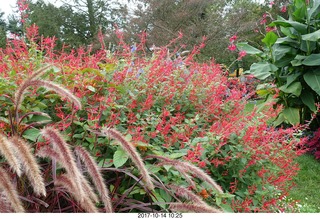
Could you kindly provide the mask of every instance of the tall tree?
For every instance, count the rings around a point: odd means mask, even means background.
[[[202,50],[202,58],[207,59],[214,57],[219,62],[230,63],[234,56],[230,56],[230,52],[227,50],[230,37],[234,34],[247,38],[255,39],[258,34],[254,32],[256,24],[262,15],[264,9],[262,5],[252,0],[195,0],[141,0],[136,2],[138,6],[131,21],[131,25],[128,25],[128,30],[131,34],[131,38],[139,32],[145,31],[147,32],[149,44],[154,44],[159,46],[168,44],[172,38],[177,37],[179,30],[184,34],[184,38],[181,43],[188,45],[189,49],[200,42],[203,36],[206,36],[206,48]]]
[[[7,26],[5,21],[3,17],[4,16],[4,12],[1,12],[0,10],[0,48],[4,48],[6,45],[6,26]]]
[[[70,35],[73,31],[80,41],[80,37],[83,43],[88,44],[93,42],[96,37],[99,30],[106,32],[106,30],[112,29],[114,25],[123,26],[126,22],[126,18],[128,13],[127,6],[122,4],[115,0],[111,0],[107,1],[103,0],[74,0],[70,3],[64,0],[64,5],[62,6],[64,13],[63,12],[64,23],[62,31]]]

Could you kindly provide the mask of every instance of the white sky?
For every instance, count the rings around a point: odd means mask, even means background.
[[[5,12],[4,18],[8,18],[6,17],[13,12],[14,9],[15,11],[16,4],[16,0],[0,0],[0,11]],[[50,3],[61,2],[58,0],[43,0],[46,2],[52,2]]]
[[[0,11],[5,12],[4,18],[6,19],[9,14],[11,14],[14,9],[14,8],[16,5],[16,0],[0,0]],[[44,0],[45,2],[49,2],[59,4],[60,0]],[[265,0],[259,0],[258,1],[262,2]]]

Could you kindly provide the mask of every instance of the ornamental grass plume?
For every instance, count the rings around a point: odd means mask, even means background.
[[[12,213],[13,211],[13,210],[10,203],[8,202],[7,198],[3,192],[0,192],[0,213]]]
[[[74,152],[78,155],[85,165],[91,178],[97,189],[105,205],[106,211],[108,213],[113,213],[111,201],[109,196],[109,192],[105,184],[102,176],[96,163],[90,155],[89,152],[84,149],[80,146],[77,146],[74,150]]]
[[[97,209],[92,201],[88,196],[82,197],[77,194],[79,193],[77,188],[78,186],[73,179],[73,176],[71,176],[68,174],[64,174],[57,176],[55,183],[55,185],[59,185],[66,189],[67,191],[71,193],[76,200],[77,201],[78,201],[80,205],[86,212],[93,213],[98,213],[98,209]]]
[[[72,178],[75,183],[76,194],[79,195],[79,200],[84,200],[86,196],[81,182],[82,175],[77,167],[74,157],[71,150],[63,138],[57,130],[51,127],[46,127],[41,130],[41,134],[47,139],[49,140],[53,147],[53,150],[60,154],[59,155],[60,162]]]
[[[37,152],[37,156],[42,157],[50,157],[52,160],[54,165],[57,162],[67,169],[68,168],[65,164],[64,158],[61,155],[61,154],[50,147],[48,146],[44,146]],[[80,175],[81,187],[83,188],[84,194],[88,197],[93,201],[97,203],[99,200],[95,193],[93,191],[88,182],[84,177],[83,175]],[[57,180],[56,172],[56,169],[53,169],[53,177],[55,184],[59,183],[61,181]],[[80,198],[78,191],[77,193],[72,193],[76,200],[81,200],[81,196]],[[72,181],[73,187],[76,187],[76,184],[73,182]],[[67,183],[63,185],[64,187],[69,184]],[[71,188],[70,191],[73,191]]]
[[[177,209],[188,211],[194,212],[209,213],[221,213],[223,212],[219,210],[210,206],[205,202],[203,201],[201,197],[198,196],[186,188],[180,186],[174,185],[169,185],[168,187],[172,189],[175,193],[177,196],[182,197],[192,202],[192,204],[178,203],[171,203],[172,210],[179,210]]]
[[[2,167],[0,167],[0,188],[3,192],[7,200],[6,201],[10,203],[14,211],[17,212],[21,213],[25,212],[25,211],[19,198],[17,192],[13,186],[13,184],[10,180],[10,177]]]
[[[15,148],[14,148],[17,153],[17,156],[21,162],[22,165],[25,173],[31,184],[35,193],[38,195],[41,195],[46,196],[46,190],[44,180],[41,173],[40,167],[37,162],[35,157],[32,153],[31,150],[31,146],[25,141],[17,136],[13,136],[10,140]]]
[[[132,160],[139,170],[142,176],[144,181],[147,188],[151,190],[154,190],[154,186],[151,180],[151,178],[139,154],[136,149],[131,143],[127,141],[123,135],[121,133],[114,129],[109,128],[105,128],[102,130],[102,134],[104,134],[109,137],[118,141],[124,150],[129,156]]]
[[[7,137],[0,133],[0,154],[2,154],[5,158],[12,169],[16,172],[18,176],[21,176],[22,172],[21,168],[21,164],[18,159],[14,153],[14,147],[11,142],[7,139]]]
[[[172,203],[169,205],[169,209],[173,211],[184,212],[204,213],[223,213],[223,212],[215,208],[211,207],[207,205],[207,206],[195,204],[179,203]]]
[[[198,196],[186,188],[184,188],[184,187],[171,184],[171,185],[168,186],[177,196],[182,197],[192,202],[193,203],[203,205],[207,205],[202,199],[202,198]]]
[[[22,83],[15,94],[15,98],[16,112],[19,110],[22,102],[24,93],[26,92],[27,88],[32,86],[35,87],[43,87],[47,89],[55,92],[60,95],[60,96],[68,99],[79,109],[83,108],[82,107],[80,100],[75,96],[68,90],[64,88],[59,85],[49,81],[41,80],[28,80],[23,83]]]
[[[169,158],[161,156],[155,155],[149,155],[145,158],[156,158],[162,160],[161,164],[164,165],[171,165],[176,168],[179,172],[190,173],[188,174],[193,174],[198,178],[199,178],[213,186],[219,193],[223,193],[223,191],[219,185],[207,174],[201,169],[187,162],[177,161],[179,160],[173,160]]]

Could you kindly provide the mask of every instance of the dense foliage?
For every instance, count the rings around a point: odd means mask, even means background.
[[[47,194],[46,198],[40,198],[23,176],[18,179],[18,191],[22,198],[23,205],[28,212],[47,211],[51,212],[86,211],[93,210],[84,208],[82,197],[71,196],[80,185],[65,186],[68,179],[75,179],[72,174],[76,174],[76,167],[60,166],[49,160],[59,159],[58,155],[66,144],[58,150],[54,146],[55,154],[48,146],[48,142],[53,144],[57,130],[61,131],[67,144],[78,154],[82,147],[91,153],[100,168],[110,194],[110,198],[114,212],[151,211],[188,211],[213,212],[215,207],[225,211],[246,212],[271,212],[288,210],[278,207],[278,201],[290,190],[292,177],[297,173],[298,167],[294,160],[299,151],[294,151],[296,142],[294,129],[276,129],[267,124],[278,112],[272,105],[262,114],[254,110],[250,113],[244,113],[244,107],[248,102],[246,98],[246,87],[238,81],[230,82],[215,62],[198,63],[193,58],[205,44],[197,46],[184,58],[177,56],[178,48],[172,53],[165,47],[158,48],[150,58],[145,55],[145,38],[141,37],[141,43],[133,47],[124,44],[122,32],[118,31],[119,49],[114,53],[106,50],[102,41],[102,49],[94,54],[82,48],[68,53],[54,50],[55,41],[51,38],[42,38],[37,35],[37,26],[27,28],[27,39],[14,39],[1,53],[0,76],[0,89],[1,99],[0,125],[4,141],[14,135],[29,142],[33,152],[39,155],[49,155],[50,159],[37,160],[41,164]],[[1,166],[7,169],[12,177],[17,179],[15,171],[8,168],[8,157],[2,153]],[[67,94],[53,88],[52,82],[61,84],[74,94]],[[25,83],[34,86],[18,106],[17,98],[27,91]],[[149,171],[155,190],[147,182],[144,167]],[[132,151],[132,146],[141,154],[142,160],[138,161]],[[40,71],[36,70],[48,64],[55,67]],[[215,186],[211,179],[215,179],[225,193],[219,192],[219,186]],[[60,96],[67,98],[73,104],[66,104]],[[121,132],[125,138],[117,132],[110,132],[108,127]],[[75,101],[78,97],[82,107]],[[179,43],[180,37],[172,42]],[[42,85],[47,89],[37,88]],[[180,199],[181,194],[188,194]],[[41,76],[47,80],[37,79]],[[193,197],[191,191],[198,195]]]
[[[247,51],[247,53],[255,55],[260,58],[260,62],[253,64],[248,72],[258,78],[267,82],[272,82],[258,86],[258,93],[266,97],[266,101],[272,100],[283,106],[283,110],[279,113],[278,118],[275,122],[275,125],[286,123],[294,125],[308,121],[312,119],[312,114],[316,113],[320,95],[319,84],[320,77],[319,72],[319,20],[320,1],[314,0],[315,1],[294,0],[288,8],[290,18],[286,19],[280,16],[269,25],[270,30],[262,41],[265,43],[264,49],[260,50],[253,47],[246,43],[238,43],[238,49]],[[317,128],[320,124],[315,124]]]

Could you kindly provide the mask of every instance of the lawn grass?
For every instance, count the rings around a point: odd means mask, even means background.
[[[305,154],[297,158],[297,161],[300,165],[300,170],[297,175],[294,179],[296,186],[292,189],[290,193],[289,198],[295,200],[299,200],[298,207],[300,212],[309,213],[320,213],[320,162],[314,158],[314,156],[309,154]]]

